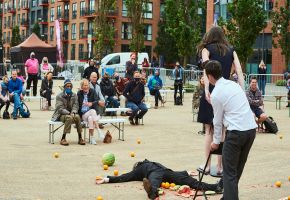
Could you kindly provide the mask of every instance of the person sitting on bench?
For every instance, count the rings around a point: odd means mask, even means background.
[[[8,111],[10,103],[9,99],[8,82],[8,78],[7,76],[3,76],[2,80],[3,80],[0,84],[0,112],[1,110],[6,105],[4,113],[5,112],[9,114]]]
[[[263,106],[263,100],[261,92],[258,88],[257,85],[257,79],[256,77],[252,77],[250,81],[250,87],[248,91],[246,93],[247,98],[249,102],[251,110],[252,110],[256,118],[259,118],[256,120],[257,124],[259,124],[263,122],[267,119],[267,116],[262,109],[261,106]]]
[[[203,182],[199,183],[199,181],[191,176],[187,171],[174,171],[164,166],[159,163],[150,161],[146,159],[146,160],[135,163],[132,171],[128,173],[117,176],[108,176],[105,178],[101,178],[96,180],[96,184],[111,183],[117,183],[135,181],[143,181],[143,185],[148,195],[149,199],[154,199],[158,198],[158,189],[162,182],[169,182],[174,183],[178,185],[187,185],[193,189],[197,189],[206,191],[209,190],[214,191],[217,193],[222,193],[223,190],[222,181],[216,184],[208,184]]]
[[[46,99],[47,103],[44,107],[44,110],[53,110],[53,108],[51,106],[51,97],[53,93],[52,89],[53,87],[53,81],[52,79],[53,73],[50,71],[46,73],[43,80],[42,80],[40,92],[40,96]]]
[[[63,134],[62,138],[60,142],[61,145],[68,146],[69,144],[66,140],[66,134],[70,133],[71,131],[71,125],[75,123],[77,130],[79,138],[78,144],[83,145],[85,145],[85,141],[82,138],[82,130],[81,119],[79,115],[78,114],[79,106],[78,101],[77,94],[73,93],[72,90],[73,86],[71,81],[68,79],[64,81],[64,91],[63,91],[56,96],[56,102],[55,111],[53,115],[51,120],[54,121],[60,121],[64,123],[64,127]]]

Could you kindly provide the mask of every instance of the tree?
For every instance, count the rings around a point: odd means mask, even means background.
[[[274,48],[278,48],[279,46],[282,50],[282,53],[285,57],[285,65],[287,71],[288,69],[287,65],[290,63],[290,34],[289,30],[290,24],[290,5],[289,1],[285,1],[285,6],[280,6],[278,9],[278,5],[276,1],[275,9],[272,14],[271,17],[273,25],[272,28],[272,33],[273,31],[272,37],[277,39],[276,40],[272,40]]]
[[[21,43],[20,31],[19,26],[14,26],[16,27],[13,27],[12,31],[11,46],[16,46]]]
[[[32,33],[34,33],[40,38],[41,38],[40,27],[38,23],[35,23],[32,29]]]
[[[127,8],[128,12],[127,16],[129,17],[131,23],[132,29],[132,39],[130,45],[130,50],[134,52],[138,52],[142,51],[143,48],[144,50],[144,18],[147,8],[147,6],[148,0],[125,0],[125,4]]]
[[[160,21],[158,25],[158,35],[156,39],[157,44],[154,50],[158,55],[162,55],[164,57],[164,61],[167,63],[171,63],[175,62],[178,58],[178,50],[176,46],[176,43],[175,38],[174,38],[169,34],[165,31],[166,25],[166,21]]]
[[[104,54],[109,50],[110,52],[113,48],[115,43],[114,37],[115,33],[115,29],[113,23],[109,20],[108,16],[111,12],[116,10],[116,0],[108,0],[104,1],[99,1],[99,5],[98,14],[96,18],[94,23],[95,27],[95,35],[97,39],[97,40],[94,47],[95,49],[97,59],[101,59]]]
[[[176,46],[178,50],[178,54],[183,60],[184,67],[187,63],[188,57],[191,56],[196,52],[195,48],[201,39],[202,30],[201,29],[202,25],[202,21],[201,16],[198,12],[199,8],[205,7],[204,1],[194,0],[166,0],[165,3],[165,11],[166,31],[173,37],[176,42]]]
[[[228,10],[231,17],[230,19],[219,19],[218,24],[223,27],[228,38],[230,43],[233,45],[239,57],[243,70],[244,71],[249,57],[252,55],[253,51],[252,47],[257,37],[260,33],[266,26],[266,14],[263,8],[263,0],[233,0],[233,2],[228,5]]]

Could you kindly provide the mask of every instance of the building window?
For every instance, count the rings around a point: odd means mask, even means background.
[[[85,59],[84,45],[85,44],[79,44],[79,60]]]
[[[123,17],[127,17],[128,15],[128,11],[126,5],[126,0],[123,0],[122,3],[122,15]]]
[[[85,38],[86,36],[85,37],[84,27],[84,23],[80,23],[79,26],[79,38]]]
[[[72,19],[76,19],[77,17],[77,3],[73,3],[72,6]]]
[[[148,19],[152,19],[153,17],[153,3],[147,3],[146,7],[143,9],[145,9],[144,18]]]
[[[260,34],[256,39],[255,43],[253,46],[253,53],[251,57],[248,62],[249,63],[261,63],[259,62],[263,59],[266,65],[267,64],[271,64],[272,62],[272,34],[264,33],[265,34]]]
[[[61,6],[57,6],[57,17],[58,19],[61,18]]]
[[[21,23],[20,18],[20,14],[18,14],[17,17],[17,24],[19,27]]]
[[[75,44],[71,44],[71,60],[75,60],[75,49],[76,45]]]
[[[53,41],[54,39],[54,26],[50,26],[49,30],[50,36],[50,41]]]
[[[55,4],[55,0],[54,0],[49,1],[53,4],[54,2]]]
[[[50,22],[53,22],[54,20],[54,10],[53,6],[50,10]]]
[[[80,16],[85,16],[86,12],[86,5],[85,1],[81,1],[83,2],[80,2]]]
[[[36,0],[32,0],[32,7],[36,7],[37,5],[37,1]]]
[[[132,28],[131,24],[127,23],[122,23],[122,39],[123,39],[127,40],[132,39]]]
[[[93,14],[95,11],[95,0],[90,0],[89,3],[89,14]]]
[[[145,40],[150,41],[152,41],[152,25],[150,24],[145,24],[144,31]]]
[[[74,24],[76,23],[72,24],[72,30],[71,35],[71,39],[74,40],[76,39],[76,24]]]
[[[31,24],[34,24],[35,22],[35,11],[32,11],[31,14]]]

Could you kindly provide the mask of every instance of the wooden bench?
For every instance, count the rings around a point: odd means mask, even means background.
[[[101,119],[97,122],[99,123],[106,124],[110,124],[116,128],[117,130],[118,128],[119,138],[117,139],[124,141],[124,124],[126,120],[127,119],[121,118],[110,118],[106,119]],[[49,127],[49,142],[50,144],[54,144],[54,133],[58,130],[63,126],[64,126],[64,123],[60,121],[54,121],[50,120],[48,121]],[[84,137],[86,140],[86,129],[88,128],[88,124],[84,122],[82,122],[82,124],[84,131]],[[90,141],[90,137],[89,135],[89,139]],[[122,134],[122,138],[121,136]]]

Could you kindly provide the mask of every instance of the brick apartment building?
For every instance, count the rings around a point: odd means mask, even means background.
[[[12,29],[15,25],[19,25],[22,41],[29,36],[35,23],[39,23],[41,30],[41,38],[51,45],[56,45],[55,26],[55,20],[59,19],[61,27],[61,38],[65,60],[87,60],[89,56],[89,51],[91,56],[93,55],[93,47],[96,40],[93,31],[93,23],[95,18],[98,13],[98,5],[100,0],[6,0],[0,2],[1,8],[3,14],[2,19],[2,33],[4,52],[4,57],[9,58],[10,45],[12,34]],[[108,15],[109,22],[113,24],[116,30],[114,52],[124,52],[129,51],[129,44],[132,36],[131,29],[127,15],[127,10],[125,4],[125,0],[117,0],[117,5],[116,10],[112,10]],[[145,15],[145,28],[144,32],[145,40],[145,50],[151,57],[153,53],[153,49],[156,45],[156,40],[158,29],[158,23],[160,19],[160,12],[163,6],[160,0],[155,0],[148,3],[148,9]],[[92,45],[89,45],[90,41]]]
[[[249,60],[247,67],[247,72],[252,73],[257,73],[257,68],[262,58],[268,67],[268,73],[283,73],[285,69],[285,58],[281,53],[281,49],[272,47],[272,34],[271,27],[272,29],[272,24],[268,17],[267,27],[261,32],[256,41],[253,47],[254,48],[254,52],[253,56]],[[227,12],[227,4],[233,1],[231,0],[207,0],[207,22],[206,29],[209,30],[213,23],[215,18],[219,17],[228,18],[229,16]],[[266,12],[270,13],[274,8],[276,1],[279,7],[285,5],[285,0],[264,0],[264,8]]]

